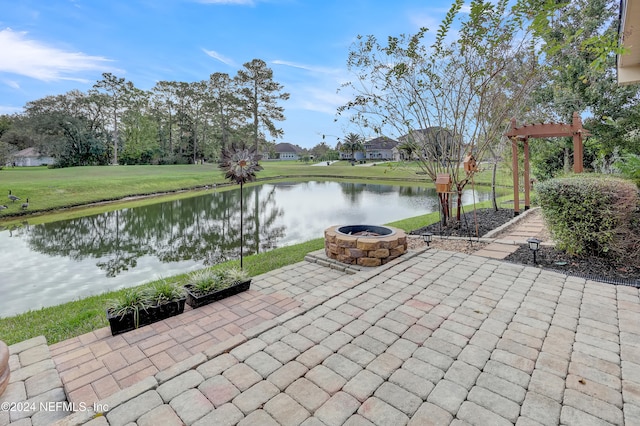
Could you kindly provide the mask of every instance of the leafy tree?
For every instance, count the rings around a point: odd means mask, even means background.
[[[118,164],[118,142],[119,138],[118,127],[120,115],[127,105],[127,99],[134,87],[132,83],[123,78],[119,78],[110,73],[102,73],[103,79],[98,81],[93,87],[99,91],[101,88],[109,97],[109,108],[112,119],[113,143],[113,164]]]
[[[316,159],[318,159],[323,158],[325,154],[331,150],[331,149],[325,142],[321,142],[313,147],[311,150],[311,154],[313,154]]]
[[[616,148],[632,152],[638,147],[628,146],[629,139],[625,135],[639,131],[638,108],[640,85],[623,86],[617,85],[616,68],[616,54],[623,54],[618,45],[618,18],[620,2],[616,0],[576,0],[558,5],[537,28],[544,43],[545,59],[545,77],[534,95],[538,112],[548,120],[570,122],[574,111],[585,117],[585,126],[594,135],[585,145],[585,164],[598,160],[602,162],[611,157]],[[569,167],[570,140],[556,141],[556,149],[539,149],[532,144],[532,153],[537,162],[551,164],[559,155],[562,160],[562,168],[550,171],[554,174]]]
[[[173,131],[176,100],[176,92],[177,86],[175,82],[163,81],[159,81],[152,89],[152,99],[154,110],[156,111],[159,131],[160,143],[165,155],[173,153]]]
[[[70,166],[105,165],[108,161],[107,147],[101,139],[95,137],[93,133],[87,130],[88,126],[85,119],[74,117],[60,117],[58,123],[62,132],[63,137],[59,141],[59,146],[57,154],[57,165],[61,167]]]
[[[357,79],[344,85],[355,94],[354,98],[338,110],[339,115],[350,114],[349,119],[380,134],[395,138],[430,129],[439,129],[449,135],[434,144],[432,138],[409,137],[403,142],[410,143],[423,171],[435,181],[438,174],[443,173],[450,175],[459,195],[471,176],[460,171],[459,163],[465,154],[472,153],[479,162],[490,145],[498,142],[509,119],[526,105],[528,94],[537,81],[539,62],[532,32],[527,30],[526,22],[532,11],[527,6],[530,2],[519,1],[510,8],[508,0],[492,1],[472,0],[469,14],[460,15],[464,0],[456,0],[440,25],[432,45],[425,44],[426,27],[412,35],[390,36],[384,45],[373,36],[360,36],[350,51],[347,65]],[[459,28],[454,41],[448,43],[456,23]]]
[[[137,110],[130,110],[125,113],[122,120],[125,143],[121,156],[122,161],[126,164],[150,164],[155,155],[159,149],[157,137],[158,130],[156,121],[149,115]]]
[[[107,160],[105,140],[101,132],[102,127],[91,113],[90,98],[78,90],[61,95],[50,96],[27,103],[24,113],[15,117],[13,128],[2,137],[5,142],[18,142],[17,148],[36,147],[41,153],[53,156],[56,160],[57,166],[62,167],[81,165],[105,164]]]
[[[237,79],[231,79],[229,75],[224,73],[215,73],[210,75],[207,87],[209,109],[211,110],[212,120],[216,130],[216,137],[221,148],[224,149],[230,144],[233,137],[233,133],[243,125],[250,116],[241,101]]]
[[[16,152],[17,148],[13,145],[6,142],[0,140],[0,170],[6,164],[10,163],[11,158],[12,154]]]
[[[62,127],[51,125],[56,122],[51,116],[74,117],[82,122],[83,132],[73,134],[85,134],[103,144],[113,144],[111,159],[116,164],[120,155],[126,163],[179,163],[196,162],[202,159],[218,161],[222,148],[248,140],[253,141],[253,145],[266,143],[265,134],[278,136],[283,133],[273,123],[284,118],[283,109],[277,103],[288,98],[281,85],[273,81],[273,73],[262,60],[247,63],[234,79],[223,73],[212,74],[208,80],[192,82],[160,81],[148,92],[135,88],[133,83],[109,73],[104,73],[101,79],[86,93],[76,90],[60,95],[49,96],[29,102],[25,107],[25,113],[9,117],[0,115],[0,139],[19,149],[35,146],[41,147],[44,152],[58,152],[65,135]],[[49,133],[39,134],[34,128],[42,129]]]
[[[127,109],[121,114],[121,130],[123,146],[122,147],[121,158],[125,164],[149,164],[159,149],[157,123],[149,113],[150,109],[150,105],[151,93],[134,87],[129,91]]]
[[[102,140],[94,135],[90,130],[86,119],[71,116],[61,112],[52,111],[35,115],[29,118],[29,129],[39,151],[52,156],[56,159],[56,166],[61,167],[95,165],[102,165],[107,164],[108,158],[106,146]]]
[[[259,137],[262,129],[269,135],[275,138],[283,136],[282,129],[277,128],[274,121],[285,121],[284,108],[277,103],[289,99],[289,93],[283,92],[284,87],[280,84],[273,80],[273,72],[262,59],[253,59],[252,61],[244,64],[244,69],[238,71],[236,79],[240,87],[240,96],[246,104],[252,121],[253,131],[253,142],[257,152],[259,148]]]
[[[12,124],[3,134],[0,140],[10,145],[16,150],[21,150],[33,146],[35,142],[32,138],[27,128],[28,121],[23,115],[17,116],[11,118]]]
[[[2,138],[3,134],[7,132],[12,126],[12,121],[10,116],[6,115],[0,115],[0,139]]]
[[[319,161],[334,161],[340,159],[340,154],[324,142],[321,142],[312,148],[310,152],[314,155],[315,159]]]

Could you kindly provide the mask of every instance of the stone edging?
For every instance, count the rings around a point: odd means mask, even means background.
[[[512,226],[518,223],[529,215],[533,212],[541,208],[539,207],[534,207],[534,208],[527,210],[520,214],[516,216],[506,223],[490,231],[483,236],[483,238],[494,238],[494,236],[499,234],[505,231]]]

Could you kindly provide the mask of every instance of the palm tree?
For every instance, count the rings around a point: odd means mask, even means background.
[[[255,180],[257,171],[264,170],[258,163],[262,156],[257,154],[257,148],[254,146],[249,147],[243,142],[239,144],[233,143],[230,148],[223,149],[219,166],[225,172],[225,178],[240,184],[240,211],[240,268],[244,267],[243,266],[243,184]]]
[[[356,133],[350,133],[345,136],[345,138],[340,148],[340,151],[351,154],[351,159],[355,161],[355,152],[360,151],[364,151],[364,144],[363,146],[364,138]]]
[[[404,142],[404,143],[398,145],[397,148],[402,154],[402,159],[411,160],[413,159],[413,155],[416,148],[416,146],[412,143],[408,142]]]

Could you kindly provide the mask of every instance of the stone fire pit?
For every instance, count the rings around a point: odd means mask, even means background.
[[[404,231],[395,227],[368,225],[348,225],[346,226],[333,226],[324,230],[325,242],[325,254],[330,258],[346,264],[355,264],[368,267],[380,266],[396,258],[407,251],[407,239]]]

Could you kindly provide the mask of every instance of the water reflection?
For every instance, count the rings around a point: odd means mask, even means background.
[[[177,262],[185,260],[201,261],[206,265],[237,258],[239,251],[240,191],[225,191],[187,199],[116,211],[65,221],[25,228],[25,236],[30,249],[41,254],[67,257],[76,261],[92,258],[98,259],[96,266],[105,272],[107,277],[112,277],[137,266],[137,260],[144,256],[153,256],[163,263]],[[275,186],[248,188],[243,192],[245,209],[244,214],[245,231],[244,235],[247,254],[260,252],[260,241],[273,241],[283,236],[285,227],[274,222],[283,215],[283,211],[275,205]]]
[[[173,275],[239,257],[240,189],[222,192],[212,192],[196,197],[35,226],[24,226],[15,230],[0,232],[0,259],[4,272],[0,280],[3,296],[0,300],[0,316],[12,315],[29,309],[52,305],[122,287],[136,285],[161,276]],[[321,237],[324,229],[331,225],[361,223],[381,224],[437,210],[437,199],[432,188],[407,187],[360,183],[308,182],[263,185],[244,188],[244,254],[250,254]],[[476,200],[488,199],[488,194],[476,194]],[[473,194],[466,192],[467,203]]]

